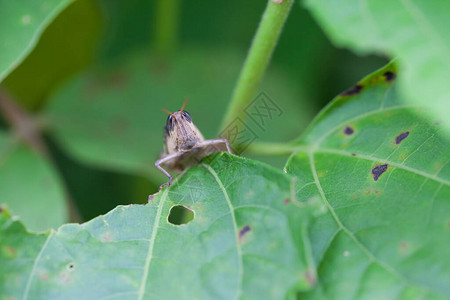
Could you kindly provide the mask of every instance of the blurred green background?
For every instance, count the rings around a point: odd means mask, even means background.
[[[40,230],[69,221],[83,221],[105,213],[119,204],[142,203],[167,179],[152,165],[163,148],[163,128],[166,117],[161,108],[174,111],[180,108],[186,97],[190,100],[186,109],[206,138],[215,138],[240,70],[267,1],[248,0],[244,2],[235,0],[224,1],[138,0],[77,0],[61,13],[43,34],[37,46],[21,65],[4,80],[1,87],[42,132],[43,151],[33,150],[30,142],[21,141],[13,134],[17,123],[8,121],[8,113],[3,107],[1,116],[0,155],[0,202],[6,202],[14,213],[20,216],[31,229]],[[264,129],[257,128],[249,119],[246,124],[255,130],[259,142],[286,142],[298,137],[319,110],[336,95],[387,62],[387,58],[371,56],[361,57],[333,46],[299,0],[294,6],[283,31],[260,91],[266,93],[283,110],[283,114],[270,120]],[[256,158],[281,168],[286,158],[259,157],[245,151],[244,156]]]

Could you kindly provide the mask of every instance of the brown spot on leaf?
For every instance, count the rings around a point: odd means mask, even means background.
[[[44,281],[48,281],[49,277],[47,273],[45,272],[38,272],[38,278]]]
[[[398,144],[400,144],[402,141],[408,137],[410,132],[408,131],[400,133],[395,139],[395,143]]]
[[[352,127],[348,126],[344,128],[344,134],[348,135],[352,135],[354,133],[354,129]]]
[[[103,235],[102,240],[102,241],[106,242],[110,242],[112,239],[111,235],[108,233],[107,233]]]
[[[239,240],[248,232],[252,229],[249,227],[251,226],[247,225],[245,226],[240,230],[239,235]]]
[[[284,201],[285,206],[286,205],[290,203],[290,198],[285,198]]]
[[[400,244],[400,248],[403,250],[407,250],[409,247],[409,243],[405,241],[402,241]]]
[[[4,212],[3,211],[3,207],[1,205],[0,207],[0,213]]]
[[[9,258],[14,258],[15,256],[15,249],[13,247],[6,245],[3,247],[3,251],[5,255]]]
[[[73,275],[66,272],[68,271],[65,271],[59,274],[59,278],[62,283],[66,284],[70,282],[72,278],[71,275]]]
[[[356,154],[354,153],[350,154],[353,156],[356,156]]]
[[[315,285],[317,280],[315,275],[314,274],[311,270],[307,270],[305,273],[305,277],[308,283],[312,286],[314,286]]]
[[[374,181],[377,181],[382,174],[388,169],[388,164],[381,164],[383,165],[378,165],[373,168],[371,172],[373,176]]]
[[[363,86],[359,84],[358,84],[354,86],[341,93],[340,96],[350,96],[358,94],[363,90]]]
[[[388,82],[392,81],[396,79],[396,74],[390,71],[388,71],[383,74],[383,75]]]

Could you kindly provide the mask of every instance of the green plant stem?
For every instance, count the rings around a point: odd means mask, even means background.
[[[221,126],[221,131],[223,130],[237,118],[244,119],[244,109],[250,102],[254,96],[257,89],[263,77],[265,71],[270,61],[271,56],[276,45],[284,24],[288,16],[294,0],[286,0],[279,4],[275,4],[272,0],[269,0],[254,38],[233,93],[231,101]]]
[[[180,7],[180,0],[158,0],[156,4],[155,23],[156,26],[155,31],[155,38],[154,40],[157,53],[163,56],[169,56],[176,48],[178,36],[178,23]]]

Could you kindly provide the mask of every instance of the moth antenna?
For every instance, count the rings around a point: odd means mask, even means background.
[[[162,108],[161,110],[166,113],[170,115],[176,119],[175,115],[166,109]]]
[[[188,102],[189,98],[186,98],[184,104],[182,105],[181,112],[183,111]]]

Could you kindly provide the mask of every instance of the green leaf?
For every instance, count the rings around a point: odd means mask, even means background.
[[[360,81],[356,86],[341,94],[319,115],[306,132],[297,142],[298,150],[291,157],[286,166],[287,172],[298,177],[296,185],[298,199],[307,199],[314,196],[320,197],[328,212],[314,220],[310,230],[313,253],[318,272],[318,285],[313,291],[301,295],[301,299],[448,299],[450,295],[450,261],[448,253],[450,246],[450,151],[450,143],[440,135],[440,125],[418,116],[426,114],[422,109],[404,104],[399,99],[394,78],[396,74],[395,67],[391,64]]]
[[[26,0],[21,0],[20,2],[5,0],[0,0],[0,82],[13,70],[18,66],[34,47],[43,31],[54,18],[66,7],[73,1],[71,0],[46,0],[42,1]]]
[[[61,12],[44,31],[36,46],[16,69],[5,78],[2,84],[25,108],[32,109],[42,107],[52,90],[77,72],[84,68],[91,62],[97,47],[98,39],[101,28],[102,15],[94,0],[78,0]]]
[[[67,224],[45,235],[31,235],[5,212],[0,215],[0,259],[0,289],[6,298],[37,299],[101,299],[106,298],[131,299],[285,299],[288,295],[293,296],[296,291],[311,288],[315,278],[306,232],[311,215],[316,209],[312,200],[310,205],[301,204],[291,197],[291,178],[279,171],[266,165],[227,154],[216,154],[205,159],[202,164],[193,168],[177,179],[170,189],[164,189],[147,205],[120,206],[109,213],[84,224]],[[174,225],[168,222],[171,207],[183,205],[194,212],[194,219],[184,225]]]
[[[430,107],[432,112],[446,125],[448,131],[450,127],[450,120],[447,116],[450,112],[450,96],[447,83],[450,82],[450,37],[448,33],[450,26],[450,20],[447,13],[450,9],[450,1],[426,1],[404,0],[399,1],[381,0],[358,1],[350,0],[341,1],[309,0],[306,5],[323,27],[330,37],[337,45],[347,47],[360,53],[385,53],[397,58],[403,74],[399,80],[399,90],[406,100],[412,103]]]
[[[150,175],[154,179],[162,180],[161,173],[153,166],[163,148],[163,127],[168,116],[160,110],[165,108],[171,111],[179,110],[187,96],[190,100],[186,108],[191,114],[195,123],[207,139],[217,137],[220,122],[243,59],[232,51],[205,51],[184,49],[180,55],[172,57],[170,62],[163,62],[158,57],[149,55],[148,51],[141,53],[133,53],[114,64],[95,68],[73,79],[53,96],[45,114],[56,139],[71,155],[84,162],[95,165],[119,170]],[[261,139],[271,137],[278,141],[285,141],[294,138],[298,131],[298,127],[307,123],[309,112],[295,97],[299,94],[283,73],[273,72],[263,89],[283,111],[283,117],[275,116],[263,130],[250,120],[246,124],[252,128],[255,137]]]
[[[21,218],[28,228],[36,231],[45,230],[51,227],[55,228],[68,221],[68,212],[62,182],[58,176],[57,172],[49,161],[32,150],[21,144],[18,138],[0,131],[0,204],[6,203],[13,213]]]

